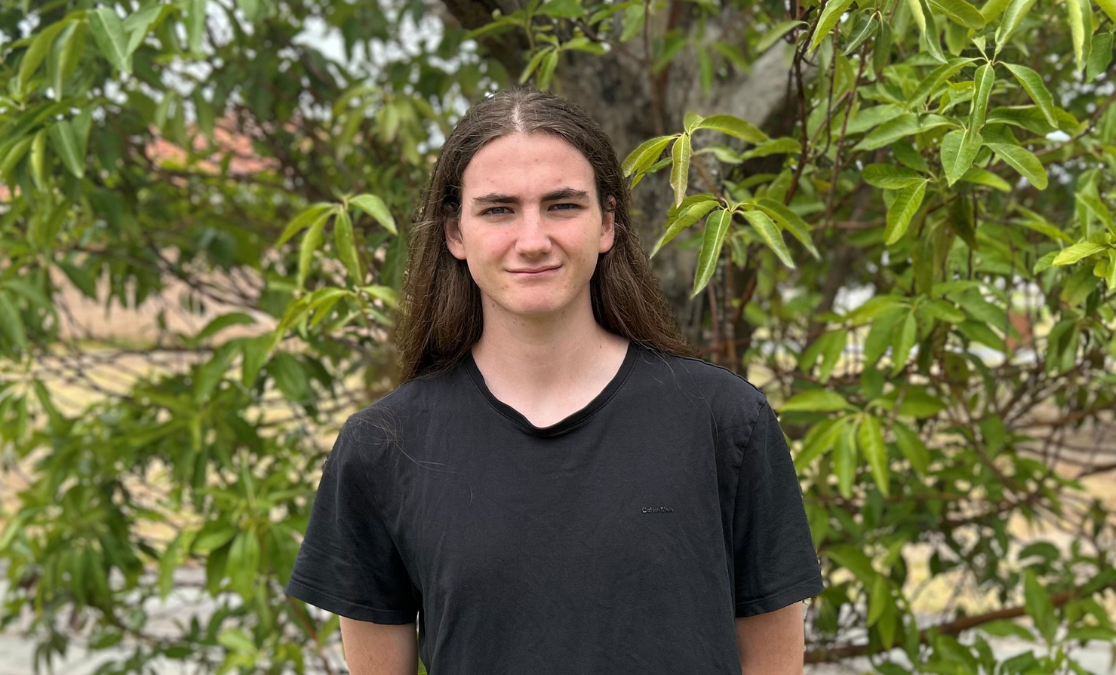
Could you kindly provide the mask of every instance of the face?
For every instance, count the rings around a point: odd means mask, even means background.
[[[542,133],[527,135],[518,133],[492,140],[472,158],[463,175],[461,219],[448,221],[445,229],[448,248],[456,258],[466,261],[473,279],[481,291],[486,316],[495,311],[526,319],[548,318],[579,310],[591,313],[589,286],[599,255],[609,250],[614,240],[613,213],[603,213],[598,203],[592,166],[577,149],[557,137]]]

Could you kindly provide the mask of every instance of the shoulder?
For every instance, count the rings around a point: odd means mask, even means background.
[[[679,403],[690,402],[706,407],[717,426],[750,429],[761,416],[768,404],[766,395],[747,379],[725,368],[697,358],[665,354],[643,348],[640,355],[643,366],[657,384],[661,384],[664,392],[671,392],[680,397]]]
[[[444,410],[459,387],[452,381],[461,375],[455,371],[432,377],[416,378],[400,385],[389,393],[349,416],[342,427],[340,436],[366,450],[397,442],[417,424],[424,424],[435,410]]]

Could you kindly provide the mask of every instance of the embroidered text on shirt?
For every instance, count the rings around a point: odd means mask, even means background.
[[[642,508],[642,513],[646,514],[651,513],[673,513],[673,508],[666,506],[656,506],[650,507],[646,506]]]

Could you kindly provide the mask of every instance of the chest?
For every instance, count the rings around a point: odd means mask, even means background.
[[[700,420],[664,419],[660,424],[624,425],[620,420],[594,425],[558,438],[534,439],[517,432],[503,432],[489,425],[446,421],[404,440],[405,456],[398,457],[376,477],[391,481],[380,491],[387,499],[386,510],[393,515],[393,535],[424,596],[475,594],[470,600],[482,604],[497,589],[545,588],[559,596],[571,598],[584,586],[650,577],[667,584],[693,574],[696,567],[724,568],[724,494],[714,435]]]

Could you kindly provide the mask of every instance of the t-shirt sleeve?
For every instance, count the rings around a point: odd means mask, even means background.
[[[745,617],[774,611],[818,594],[824,589],[816,551],[812,543],[801,492],[788,447],[776,417],[768,403],[763,401],[744,448],[739,473],[733,526],[736,617]]]
[[[418,606],[417,595],[400,554],[393,540],[368,479],[359,446],[347,422],[342,428],[326,461],[305,535],[286,589],[287,594],[328,611],[352,619],[383,624],[404,624],[416,621]]]

